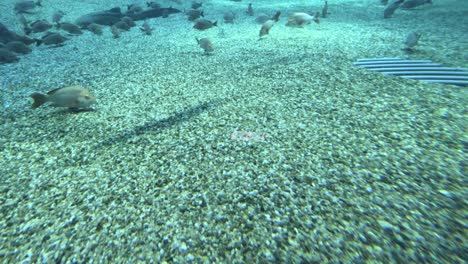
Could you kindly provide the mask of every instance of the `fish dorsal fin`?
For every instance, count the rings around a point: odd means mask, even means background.
[[[114,13],[121,13],[121,11],[120,7],[116,7],[111,9],[110,9],[107,11]]]
[[[48,92],[47,91],[47,95],[51,95],[57,92],[57,91],[62,89],[64,87],[59,87],[61,88],[57,88],[52,90]]]

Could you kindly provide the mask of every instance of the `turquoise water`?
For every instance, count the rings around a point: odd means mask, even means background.
[[[467,97],[466,86],[438,84],[392,76],[356,67],[352,63],[365,58],[401,58],[411,60],[427,60],[454,68],[467,68],[467,2],[438,0],[411,10],[397,9],[391,18],[383,19],[385,6],[379,1],[329,1],[329,14],[301,27],[285,26],[293,12],[322,13],[324,1],[252,1],[253,16],[247,14],[247,1],[203,1],[204,18],[218,25],[202,31],[194,29],[186,14],[174,12],[165,17],[146,17],[152,34],[141,31],[144,22],[139,16],[147,9],[146,2],[131,2],[141,5],[143,11],[135,11],[136,26],[126,31],[102,24],[102,36],[83,28],[83,33],[73,35],[56,27],[52,20],[58,9],[65,14],[58,23],[83,21],[83,15],[118,7],[106,21],[120,20],[130,1],[43,1],[42,7],[34,6],[23,15],[30,27],[35,20],[46,19],[53,27],[45,31],[28,34],[30,53],[18,54],[15,62],[0,64],[2,111],[0,118],[0,259],[2,263],[383,263],[462,263],[466,257],[466,187]],[[34,110],[29,95],[77,85],[85,89],[97,100],[89,107],[70,105],[83,95],[69,94],[71,101],[49,94],[48,102]],[[26,34],[14,9],[16,1],[3,1],[0,5],[0,23],[19,36]],[[255,21],[261,14],[270,19],[278,10],[281,14],[268,33],[259,39],[262,24]],[[191,1],[159,1],[162,7],[186,11],[191,8]],[[58,33],[68,39],[62,43],[45,45],[46,31]],[[417,44],[409,51],[403,42],[412,31],[422,34]],[[209,40],[214,50],[207,52],[195,38]],[[228,12],[234,15],[233,23],[224,22],[223,15]],[[12,35],[2,33],[3,40]],[[52,108],[53,103],[66,105]]]

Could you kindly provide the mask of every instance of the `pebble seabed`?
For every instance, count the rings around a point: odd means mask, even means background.
[[[89,32],[68,41],[62,48],[38,47],[15,64],[1,65],[3,109],[0,124],[0,258],[3,263],[362,263],[461,263],[468,258],[466,248],[466,206],[467,87],[431,84],[385,76],[351,66],[356,59],[378,57],[408,57],[412,59],[429,59],[450,66],[467,67],[467,42],[459,37],[467,32],[466,5],[457,7],[457,1],[447,1],[413,11],[398,11],[392,19],[382,19],[383,6],[365,1],[330,1],[330,17],[303,29],[285,27],[285,17],[271,29],[270,35],[258,42],[259,25],[243,13],[246,2],[206,1],[207,19],[220,19],[222,10],[236,10],[239,14],[234,25],[220,23],[218,28],[196,33],[182,14],[149,21],[154,28],[153,36],[145,36],[136,28],[113,40],[109,29],[100,37]],[[74,113],[55,108],[29,109],[28,94],[73,84],[85,85],[99,100],[93,112]],[[84,13],[109,8],[106,4],[89,1],[85,3],[72,2],[64,20],[71,20]],[[284,3],[273,5],[261,0],[256,5],[258,13],[281,9],[284,13],[307,10],[304,5]],[[414,29],[423,33],[420,44],[411,55],[401,50],[404,37]],[[215,53],[206,56],[196,44],[195,37],[209,37],[215,46]],[[18,25],[9,5],[1,4],[6,23]],[[43,7],[34,17],[49,18],[54,9],[46,0]]]

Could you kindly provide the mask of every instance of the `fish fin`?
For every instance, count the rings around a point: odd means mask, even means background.
[[[48,96],[44,94],[38,93],[34,93],[29,96],[32,97],[34,101],[31,107],[33,109],[35,109],[47,102],[48,98]]]
[[[110,9],[107,11],[114,13],[121,13],[121,11],[120,7],[116,7],[111,9]]]
[[[63,88],[64,87],[59,87],[61,88],[57,88],[52,90],[48,92],[47,91],[47,95],[51,95],[58,91],[59,90]]]
[[[213,26],[217,26],[217,21],[216,21],[212,23]]]

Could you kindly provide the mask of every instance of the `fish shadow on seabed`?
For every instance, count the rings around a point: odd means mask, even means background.
[[[58,108],[58,109],[47,113],[47,116],[51,117],[52,116],[56,116],[56,117],[60,116],[69,115],[82,114],[90,112],[95,113],[93,112],[97,112],[97,109],[93,108]]]

